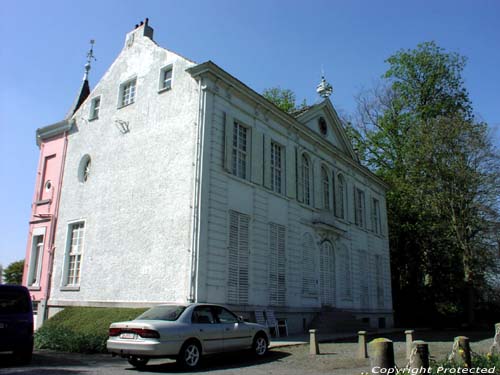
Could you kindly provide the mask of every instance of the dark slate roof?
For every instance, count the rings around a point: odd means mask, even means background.
[[[88,80],[85,79],[82,83],[82,84],[76,98],[66,116],[66,120],[72,117],[74,113],[78,110],[81,105],[89,95],[90,93],[90,89]]]
[[[305,106],[295,111],[290,113],[290,115],[296,118],[298,117],[312,108],[314,106]]]

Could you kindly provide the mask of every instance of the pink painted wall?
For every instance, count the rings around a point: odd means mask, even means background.
[[[42,140],[40,146],[40,156],[36,178],[29,228],[23,277],[23,285],[27,286],[34,301],[46,300],[48,296],[52,258],[54,247],[54,241],[57,216],[67,141],[67,136],[65,132],[48,139]],[[39,257],[32,256],[39,251]],[[43,237],[43,245],[40,243]]]

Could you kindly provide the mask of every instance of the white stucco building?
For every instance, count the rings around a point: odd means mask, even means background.
[[[71,125],[65,156],[48,305],[50,313],[67,306],[149,306],[154,303],[180,301],[223,303],[250,317],[255,310],[272,309],[279,318],[287,319],[290,331],[302,331],[320,311],[332,308],[351,311],[356,317],[371,321],[372,325],[392,325],[392,311],[388,236],[384,183],[359,163],[334,108],[328,98],[294,116],[283,112],[243,83],[210,61],[198,64],[159,46],[152,40],[153,30],[146,22],[127,34],[124,49],[69,121]]]

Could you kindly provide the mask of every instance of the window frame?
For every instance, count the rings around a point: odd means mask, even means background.
[[[231,142],[231,173],[235,176],[244,180],[248,180],[250,176],[251,163],[250,162],[251,153],[250,146],[251,132],[251,128],[245,125],[238,120],[234,120],[232,125],[233,127],[233,136]],[[244,150],[240,147],[243,143],[240,139],[240,129],[244,129],[245,133],[245,140],[244,144],[245,148]],[[241,168],[244,166],[243,174]],[[240,159],[243,154],[244,159]]]
[[[312,164],[311,159],[306,152],[301,154],[301,168],[302,176],[301,174],[302,195],[302,199],[304,204],[310,206],[312,205],[311,193],[312,169]]]
[[[101,95],[100,95],[93,98],[92,99],[90,105],[89,121],[91,121],[95,120],[99,118],[100,109],[102,101],[101,99]],[[96,108],[96,102],[98,102],[98,106]]]
[[[365,211],[366,213],[365,191],[355,186],[354,189],[354,221],[356,225],[362,228],[366,228]]]
[[[158,91],[159,93],[171,90],[173,86],[174,75],[173,72],[173,63],[161,67],[160,69],[159,82]],[[164,80],[164,74],[168,71],[172,72],[169,80]],[[164,83],[168,81],[170,85],[166,86]]]
[[[64,266],[62,278],[62,290],[79,290],[80,285],[81,281],[82,269],[82,264],[85,241],[86,224],[86,220],[76,220],[68,223],[66,239],[65,258],[64,262]],[[72,281],[70,284],[71,261],[73,246],[73,231],[75,227],[82,225],[80,240],[78,248],[79,252],[74,254],[80,256],[77,263],[75,257],[75,264],[79,264],[77,268],[75,266],[75,271],[78,277],[74,276]]]
[[[46,231],[45,227],[34,228],[31,239],[30,260],[28,270],[28,276],[26,281],[28,288],[40,288],[40,282],[42,266],[46,238],[45,237]],[[35,243],[35,239],[41,237],[41,243],[39,242]],[[36,258],[33,256],[36,255]]]
[[[135,103],[137,95],[137,76],[135,76],[123,82],[119,85],[118,110],[119,109],[128,106]],[[130,99],[130,94],[127,96],[129,96],[129,100],[125,103],[124,101],[125,97],[125,91],[128,86],[133,84],[134,89],[133,92],[133,96],[131,100]]]
[[[270,165],[271,171],[271,190],[279,194],[284,194],[283,184],[285,167],[284,165],[285,147],[281,144],[272,140],[271,141]],[[278,149],[279,165],[276,165],[275,161],[276,159],[276,149]],[[279,179],[279,185],[275,182]]]
[[[380,200],[374,197],[372,197],[372,204],[371,208],[372,208],[371,212],[372,220],[372,231],[376,234],[382,235],[380,234],[382,234],[380,206]]]

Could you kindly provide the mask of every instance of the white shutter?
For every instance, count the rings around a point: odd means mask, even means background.
[[[368,267],[367,261],[368,255],[363,251],[359,251],[359,266],[361,278],[360,276],[360,282],[361,308],[369,308],[369,286],[368,281],[370,277]]]
[[[302,268],[303,272],[302,279],[302,293],[305,295],[318,295],[318,290],[316,280],[315,262],[314,253],[314,243],[311,234],[307,233],[303,235],[302,248],[303,249],[302,256]]]
[[[251,131],[252,142],[251,149],[251,166],[252,164],[251,173],[251,181],[257,184],[262,185],[263,175],[263,134],[256,128],[252,128]]]
[[[270,137],[266,134],[264,134],[264,167],[263,165],[264,171],[264,185],[265,187],[270,189],[271,187],[271,177],[272,179],[271,172],[271,141]]]
[[[286,230],[285,227],[274,223],[270,223],[270,244],[269,287],[269,299],[270,305],[277,306],[283,306],[286,302],[286,262],[285,239]]]
[[[224,163],[224,167],[228,172],[233,173],[232,168],[232,160],[233,138],[233,127],[234,119],[230,115],[223,111],[224,132],[225,142]]]
[[[286,170],[286,192],[288,197],[292,199],[296,197],[296,187],[297,183],[296,176],[296,154],[295,147],[289,145],[285,151],[286,158],[285,162]]]
[[[325,242],[321,245],[320,258],[320,271],[321,293],[321,300],[323,305],[333,306],[335,302],[335,295],[334,297],[335,289],[335,261],[333,252],[333,248],[330,242]]]
[[[380,255],[375,255],[375,270],[376,274],[377,296],[377,304],[379,308],[383,308],[384,306],[384,298],[385,298],[384,294],[383,271],[382,273],[383,268],[382,259]]]
[[[248,304],[249,275],[249,216],[233,211],[229,211],[229,233],[228,256],[228,302],[234,304]]]

